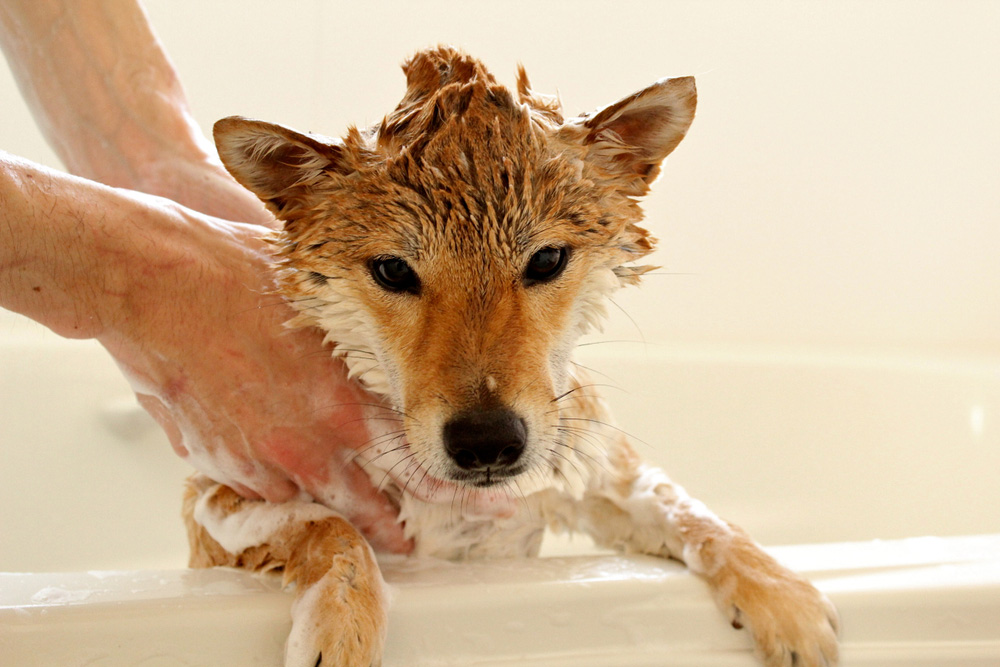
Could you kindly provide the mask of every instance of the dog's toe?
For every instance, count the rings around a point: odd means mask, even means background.
[[[286,646],[285,667],[347,667],[380,665],[385,631],[385,614],[380,595],[376,591],[368,590],[370,586],[378,586],[380,581],[362,582],[357,576],[348,582],[333,570],[300,594],[293,607],[293,622]]]
[[[751,575],[741,576],[740,571],[732,571],[727,585],[722,589],[731,593],[723,602],[730,622],[735,629],[746,628],[754,639],[757,655],[767,667],[834,667],[838,662],[838,641],[839,620],[836,610],[827,598],[803,578],[777,566],[764,571],[757,570]]]

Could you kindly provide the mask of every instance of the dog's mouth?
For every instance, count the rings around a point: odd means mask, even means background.
[[[457,493],[470,490],[482,491],[491,495],[505,493],[513,481],[526,473],[530,467],[525,464],[499,468],[487,467],[481,470],[469,471],[450,465],[426,465],[419,461],[408,445],[404,444],[396,448],[396,461],[388,466],[383,463],[377,466],[385,471],[383,479],[390,480],[401,490],[422,500],[433,502],[443,497],[449,499]]]
[[[408,464],[398,466],[398,470],[387,470],[380,483],[380,489],[389,493],[390,497],[405,494],[428,504],[447,504],[454,508],[460,508],[463,514],[479,517],[508,517],[514,514],[520,500],[520,495],[514,492],[511,482],[515,477],[525,471],[527,467],[500,472],[485,471],[473,474],[457,471],[450,471],[437,476],[415,460],[410,452]]]
[[[482,489],[486,489],[508,484],[513,479],[520,476],[527,471],[527,466],[522,464],[511,467],[494,470],[487,469],[471,473],[466,471],[458,470],[451,473],[450,480],[467,486]]]

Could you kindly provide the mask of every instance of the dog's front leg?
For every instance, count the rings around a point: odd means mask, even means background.
[[[583,520],[588,530],[601,545],[681,560],[709,583],[715,599],[736,629],[746,627],[753,637],[759,657],[768,667],[807,667],[836,665],[838,657],[837,637],[838,615],[832,604],[804,578],[788,570],[761,549],[744,531],[722,520],[669,479],[663,471],[642,463],[626,441],[618,437],[608,452],[608,466],[585,496]]]
[[[285,667],[315,667],[319,666],[366,667],[380,664],[385,635],[387,604],[382,578],[370,547],[357,530],[343,517],[321,505],[304,502],[272,503],[244,499],[231,489],[200,475],[188,481],[184,502],[184,515],[191,547],[190,567],[232,566],[259,572],[282,571],[285,585],[295,584],[296,599],[292,609],[292,630],[286,645]]]

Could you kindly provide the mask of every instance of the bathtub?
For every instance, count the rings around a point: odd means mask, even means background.
[[[723,516],[749,529],[776,557],[808,576],[837,603],[843,618],[843,666],[1000,665],[1000,359],[785,349],[608,344],[581,347],[582,362],[603,373],[620,424],[637,439],[639,449]],[[0,323],[0,666],[279,665],[291,599],[272,581],[229,570],[185,571],[186,544],[178,514],[181,481],[188,472],[150,420],[136,407],[127,386],[97,344],[59,339],[22,321]],[[599,552],[581,538],[547,540],[544,559],[458,564],[387,558],[381,563],[393,593],[385,666],[754,666],[747,636],[732,630],[712,604],[703,584],[674,562]]]

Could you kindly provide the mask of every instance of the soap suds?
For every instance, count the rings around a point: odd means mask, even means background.
[[[31,598],[31,603],[48,605],[67,604],[86,601],[95,591],[87,590],[67,590],[62,588],[49,586],[42,589],[35,593]]]
[[[194,519],[208,531],[212,538],[231,554],[239,554],[248,549],[266,543],[283,528],[291,523],[317,521],[341,515],[318,503],[295,501],[277,504],[261,502],[249,503],[240,511],[227,515],[209,505],[217,490],[213,490],[201,495],[195,506]]]

